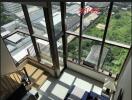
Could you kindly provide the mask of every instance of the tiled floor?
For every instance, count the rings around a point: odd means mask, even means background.
[[[103,86],[103,83],[99,82],[88,77],[73,71],[68,69],[66,69],[59,79],[56,79],[52,77],[48,77],[48,79],[46,81],[41,87],[39,91],[40,98],[38,99],[40,100],[64,100],[64,98],[66,95],[71,86],[74,85],[86,91],[91,91],[91,90],[98,93],[99,95],[100,93],[100,92]]]

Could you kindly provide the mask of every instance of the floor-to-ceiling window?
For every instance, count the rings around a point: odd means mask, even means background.
[[[119,2],[114,2],[113,7],[111,14],[111,16],[107,33],[105,41],[105,43],[104,47],[110,48],[109,49],[109,51],[105,59],[104,63],[102,67],[102,70],[105,70],[112,73],[114,76],[120,73],[121,70],[124,62],[128,53],[129,49],[126,49],[129,48],[131,44],[131,8],[130,10],[131,4],[128,2],[121,3]],[[106,44],[108,43],[112,43],[117,44],[117,45]],[[126,48],[124,48],[124,47],[128,47]],[[104,48],[103,51],[104,53]]]
[[[80,24],[79,21],[80,23],[80,4],[82,3],[78,2],[66,2],[66,29],[67,31],[76,32],[74,33],[79,34],[80,26],[79,28]]]
[[[131,4],[128,2],[123,3],[117,2],[114,3],[112,7],[112,11],[111,12],[109,11],[110,7],[110,2],[85,2],[84,8],[80,10],[81,14],[83,11],[82,26],[82,33],[81,37],[75,31],[70,33],[68,29],[67,34],[74,38],[67,38],[67,41],[71,41],[72,42],[68,42],[68,58],[73,58],[71,59],[67,59],[74,62],[78,62],[79,56],[79,52],[80,52],[81,59],[80,61],[80,65],[87,66],[87,68],[91,68],[91,67],[100,72],[109,75],[112,73],[112,77],[116,77],[116,75],[120,73],[123,64],[125,60],[131,45],[131,8]],[[108,13],[111,13],[110,21],[108,24],[108,28],[105,30],[106,26],[108,15]],[[79,50],[79,43],[81,43],[81,49]],[[72,5],[72,2],[68,4]],[[81,38],[80,40],[81,42],[77,39]],[[106,37],[103,35],[106,34]],[[105,32],[103,31],[108,30]],[[80,22],[77,23],[80,24]],[[78,60],[73,60],[76,59]]]
[[[66,14],[65,19],[67,38],[68,56],[68,60],[72,61],[76,63],[84,66],[87,68],[92,68],[102,73],[108,72],[108,74],[111,73],[116,76],[121,70],[131,44],[131,3],[127,2],[122,3],[118,2],[114,2],[111,12],[109,11],[111,2],[84,2],[84,8],[81,8],[82,2],[66,2]],[[35,58],[36,54],[32,54],[35,53],[36,48],[39,52],[41,60],[39,61],[43,64],[47,64],[49,66],[53,66],[52,62],[53,62],[50,46],[50,42],[48,36],[48,35],[52,33],[47,33],[46,18],[44,14],[44,8],[41,6],[36,6],[26,5],[27,7],[33,30],[33,34],[29,34],[28,28],[25,19],[23,12],[20,4],[14,3],[17,9],[13,10],[5,8],[11,4],[6,4],[1,3],[1,7],[2,9],[1,14],[2,18],[1,29],[2,32],[1,35],[4,39],[7,47],[13,56],[15,51],[16,52],[22,47],[26,48],[26,44],[30,43],[34,46],[34,43],[32,44],[32,38],[34,38],[37,46],[37,48],[30,47],[26,51],[25,56],[28,54],[32,55]],[[56,43],[58,55],[59,64],[63,67],[63,46],[62,37],[63,35],[62,30],[61,15],[60,2],[52,2],[51,5],[53,24],[51,30],[53,29],[52,37]],[[111,13],[110,21],[108,24],[108,28],[106,29],[107,17],[108,19],[108,13]],[[83,16],[81,20],[81,13],[83,13]],[[105,38],[104,32],[107,36]],[[80,23],[82,19],[82,25]],[[80,30],[82,26],[81,33]],[[107,30],[106,32],[103,31]],[[16,33],[13,32],[16,31]]]
[[[21,18],[22,15],[24,19],[24,16],[21,5],[17,3],[5,2],[1,2],[0,5],[2,10],[1,11],[1,36],[3,39],[11,55],[15,61],[16,63],[20,61],[28,55],[32,56],[33,58],[36,55],[34,51],[34,48],[30,37],[29,35],[28,37],[29,33],[26,22],[24,21],[26,20]],[[26,34],[22,33],[25,32]],[[33,52],[30,52],[31,51]]]

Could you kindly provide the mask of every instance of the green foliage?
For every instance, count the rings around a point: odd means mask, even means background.
[[[112,16],[110,21],[108,30],[106,39],[114,41],[121,43],[129,44],[130,46],[131,40],[131,11],[123,11],[118,8],[114,9],[113,10],[114,14]],[[115,74],[119,73],[123,64],[124,61],[128,52],[128,50],[119,47],[107,45],[105,45],[106,47],[110,49],[106,57],[104,62],[103,69],[110,71]],[[106,20],[106,17],[107,13],[105,13],[101,15],[92,26],[92,27],[87,28],[87,30],[83,33],[85,34],[101,38],[103,37],[103,30],[99,30],[96,26],[98,23],[105,24]],[[82,48],[81,59],[83,59],[84,60],[90,51],[92,45],[97,44],[99,44],[92,40],[84,39],[83,38],[81,46]],[[78,57],[78,52],[74,51],[77,50],[78,50],[78,43],[79,41],[77,39],[69,43],[68,49],[69,57],[79,58]]]
[[[107,45],[108,48],[109,46],[110,50],[108,53],[104,63],[103,68],[104,69],[108,70],[115,74],[119,73],[123,64],[124,61],[128,52],[128,50],[127,49],[119,48],[121,47],[111,46]]]
[[[76,59],[78,58],[78,46],[79,48],[78,42],[79,44],[78,38],[75,38],[75,39],[71,41],[68,45],[68,57]]]

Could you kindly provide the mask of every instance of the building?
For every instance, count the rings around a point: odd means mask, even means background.
[[[12,12],[12,13],[16,13],[20,11],[21,7],[21,5],[16,3],[15,4],[10,2],[6,2],[4,3],[3,1],[3,4],[5,11]]]
[[[20,20],[22,17],[18,20],[14,20],[11,22],[6,24],[1,27],[1,55],[1,71],[0,76],[1,86],[0,90],[1,100],[17,100],[21,99],[26,100],[70,100],[68,99],[77,100],[88,100],[89,98],[105,100],[131,100],[131,60],[132,54],[131,39],[129,38],[132,34],[130,34],[131,26],[131,9],[127,9],[127,13],[122,11],[121,7],[114,7],[120,4],[112,3],[110,2],[107,9],[102,7],[102,3],[94,2],[95,3],[84,2],[86,3],[81,2],[80,4],[77,2],[72,3],[60,2],[55,3],[46,1],[44,2],[17,2],[18,5],[22,4],[21,9],[19,13],[23,13],[24,20]],[[75,11],[83,5],[86,4],[90,4],[96,6],[101,6],[104,11],[99,14],[93,14],[89,13],[85,15],[78,16],[75,12],[70,11],[71,7],[75,7]],[[109,16],[114,9],[115,14],[113,16]],[[33,6],[33,9],[29,8],[28,5]],[[12,5],[17,3],[11,2]],[[72,5],[79,5],[77,7]]]

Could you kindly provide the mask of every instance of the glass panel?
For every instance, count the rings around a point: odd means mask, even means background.
[[[102,38],[104,33],[105,25],[108,11],[109,3],[110,2],[95,2],[97,3],[93,2],[86,2],[85,5],[83,20],[83,34],[86,35],[93,36],[98,38]]]
[[[1,13],[0,11],[1,15],[1,25],[0,23],[1,27],[1,35],[2,37],[6,36],[10,34],[16,30],[24,31],[24,32],[28,33],[28,29],[26,24],[23,12],[20,4],[16,3],[6,2],[2,2],[0,3],[1,9]]]
[[[132,38],[131,29],[131,11],[132,13],[131,7],[131,3],[129,2],[122,2],[124,3],[115,2],[113,6],[111,19],[109,25],[108,31],[107,33],[107,37],[106,39],[116,42],[122,43],[130,45],[131,43],[131,36]]]
[[[52,10],[53,22],[55,31],[55,35],[59,34],[62,30],[61,21],[61,13],[60,6],[60,2],[52,2]]]
[[[82,39],[81,48],[82,46],[82,51],[81,55],[82,53],[81,58],[82,62],[80,63],[88,66],[89,66],[89,67],[97,69],[97,66],[100,52],[101,46],[101,42],[96,41],[87,39]]]
[[[78,54],[79,44],[79,40],[76,36],[70,35],[67,37],[68,49],[68,60],[72,61],[76,63],[78,63]]]
[[[50,53],[50,49],[49,42],[41,39],[37,39],[36,37],[36,41],[38,48],[39,51],[41,56],[41,62],[40,63],[44,64],[50,67],[52,67],[53,66],[52,61],[51,54]]]
[[[78,2],[67,2],[66,5],[66,22],[67,30],[73,32],[77,33],[78,35],[79,33],[80,27],[79,29],[80,23],[80,4],[82,3]]]
[[[126,49],[119,47],[106,44],[105,43],[105,47],[109,49],[109,50],[106,57],[105,58],[104,65],[103,63],[102,70],[105,70],[112,73],[112,74],[116,74],[115,75],[120,73],[121,69],[127,55],[128,51],[128,49]],[[104,50],[103,51],[104,53]]]
[[[11,55],[14,59],[17,63],[18,62],[28,55],[34,57],[34,59],[36,55],[34,49],[30,36],[28,36],[24,34],[18,32],[10,36],[5,39],[4,40],[9,51]]]
[[[63,47],[62,38],[60,38],[57,42],[58,53],[59,59],[60,71],[62,71],[64,67],[63,56]]]
[[[40,37],[46,39],[48,39],[47,31],[46,26],[44,14],[43,8],[39,6],[32,6],[28,5],[27,8],[28,6],[28,10],[29,14],[33,29],[34,33],[35,36]]]

